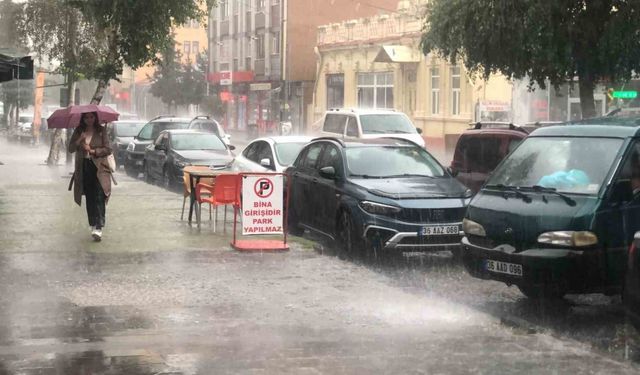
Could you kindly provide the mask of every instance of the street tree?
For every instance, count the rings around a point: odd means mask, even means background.
[[[15,3],[11,0],[2,0],[0,3],[0,48],[18,48],[24,41],[24,36],[19,31],[18,24],[23,12],[23,7],[20,3]]]
[[[181,55],[180,51],[175,48],[175,43],[165,46],[156,63],[156,68],[151,76],[148,77],[152,83],[150,91],[153,95],[161,100],[165,104],[170,107],[170,110],[176,110],[173,107],[181,104],[181,95],[180,88],[182,76],[182,72]]]
[[[215,0],[192,0],[188,1],[166,0],[133,1],[128,0],[76,0],[71,3],[82,12],[83,16],[93,28],[93,35],[97,40],[95,48],[81,55],[86,60],[88,72],[87,78],[96,79],[98,83],[92,102],[99,103],[102,98],[110,80],[115,79],[122,73],[124,65],[136,69],[149,62],[158,62],[158,54],[174,43],[171,33],[173,27],[187,23],[191,19],[203,19],[215,4]]]
[[[152,83],[150,92],[168,106],[177,106],[200,105],[204,96],[206,96],[206,56],[203,54],[196,56],[196,65],[189,57],[183,64],[182,59],[182,54],[172,46],[166,49],[162,55],[153,76],[149,77]]]
[[[111,80],[117,80],[125,64],[135,70],[148,62],[157,63],[157,55],[173,42],[171,31],[173,26],[184,24],[191,19],[202,19],[214,4],[214,0],[198,0],[188,1],[166,0],[133,1],[127,0],[32,0],[26,3],[25,16],[21,25],[25,36],[32,42],[33,48],[39,56],[45,56],[51,60],[60,62],[60,71],[67,74],[69,86],[82,74],[83,78],[97,80],[97,86],[91,102],[99,105]],[[70,87],[70,94],[75,91]],[[57,144],[54,138],[52,145]]]
[[[427,4],[421,46],[424,53],[435,52],[453,62],[462,60],[471,75],[487,78],[494,73],[501,73],[512,79],[528,79],[531,85],[536,84],[545,89],[547,81],[556,87],[577,78],[583,118],[595,117],[594,87],[598,82],[617,83],[630,80],[636,72],[640,72],[640,39],[636,37],[640,31],[640,2],[619,0],[518,0],[432,0]]]

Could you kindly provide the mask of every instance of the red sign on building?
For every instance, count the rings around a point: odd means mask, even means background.
[[[222,72],[213,72],[208,75],[208,81],[215,84],[220,84],[220,82],[227,80],[234,82],[252,82],[254,79],[254,71],[236,71],[232,72],[228,71]]]

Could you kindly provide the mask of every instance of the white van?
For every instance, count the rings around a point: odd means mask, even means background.
[[[408,116],[403,113],[390,110],[358,109],[331,109],[326,112],[316,132],[322,136],[356,139],[358,138],[367,139],[389,137],[403,138],[411,141],[425,148],[425,142],[421,135],[421,129],[417,129],[412,123]]]

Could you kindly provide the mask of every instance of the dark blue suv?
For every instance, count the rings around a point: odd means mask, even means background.
[[[302,150],[293,166],[287,170],[287,176],[290,180],[290,197],[289,228],[293,234],[301,234],[306,228],[336,241],[346,251],[351,254],[364,250],[382,254],[397,251],[451,250],[456,256],[462,235],[461,223],[472,193],[461,184],[426,151],[416,144],[406,140],[389,138],[351,141],[347,141],[331,138],[321,138],[313,141]]]

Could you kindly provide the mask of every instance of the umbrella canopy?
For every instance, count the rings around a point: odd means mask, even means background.
[[[74,128],[78,126],[83,113],[95,112],[98,116],[98,123],[106,123],[118,120],[119,113],[107,106],[103,106],[92,104],[86,105],[73,105],[56,110],[47,120],[48,127],[49,129],[62,128]]]

